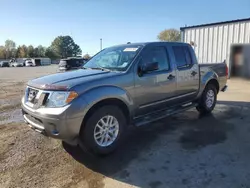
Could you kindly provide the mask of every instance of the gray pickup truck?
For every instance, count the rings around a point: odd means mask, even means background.
[[[150,42],[148,43],[141,43],[121,45],[104,49],[89,60],[81,69],[71,72],[59,73],[46,76],[29,81],[24,97],[22,99],[22,110],[25,121],[28,125],[37,131],[51,137],[60,139],[72,145],[79,145],[96,154],[107,154],[115,150],[121,141],[129,125],[140,126],[150,123],[175,113],[179,113],[195,106],[200,113],[210,113],[215,107],[219,91],[225,91],[228,73],[228,69],[225,63],[199,65],[192,47],[188,44],[182,43],[160,42]]]

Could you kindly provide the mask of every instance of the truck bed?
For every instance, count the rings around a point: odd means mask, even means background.
[[[217,79],[219,83],[219,88],[220,90],[224,88],[226,86],[228,75],[228,70],[227,65],[224,61],[223,63],[211,63],[199,64],[200,70],[201,81],[206,77],[211,75],[209,74],[213,72],[217,74]],[[201,83],[204,84],[206,83]],[[204,80],[206,80],[205,78]]]

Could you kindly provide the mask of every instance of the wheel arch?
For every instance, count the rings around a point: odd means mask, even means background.
[[[219,84],[218,80],[213,78],[214,79],[211,79],[207,82],[206,86],[207,88],[207,85],[211,84],[215,86],[217,91],[217,95],[219,93],[220,87],[219,89]]]
[[[84,117],[81,125],[80,132],[80,134],[83,130],[85,126],[87,121],[96,110],[106,105],[113,105],[118,107],[123,113],[126,119],[128,125],[130,124],[131,120],[131,112],[129,108],[125,102],[120,99],[116,98],[106,98],[108,99],[103,99],[97,102],[90,107],[87,111]]]

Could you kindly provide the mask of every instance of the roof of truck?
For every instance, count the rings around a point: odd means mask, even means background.
[[[161,41],[157,41],[155,42],[146,42],[132,43],[117,45],[111,47],[114,47],[125,46],[129,47],[132,46],[130,47],[135,46],[145,46],[151,44],[160,44],[158,45],[163,44],[173,44],[171,45],[175,44],[184,45],[188,45],[187,43],[179,42],[173,42]]]

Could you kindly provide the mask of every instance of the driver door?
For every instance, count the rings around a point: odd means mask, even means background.
[[[176,75],[175,70],[171,67],[170,60],[168,56],[167,49],[165,46],[153,46],[149,47],[142,52],[142,58],[137,66],[135,71],[137,72],[135,76],[135,93],[136,99],[135,97],[136,108],[135,115],[138,116],[142,115],[146,113],[149,113],[166,108],[170,98],[174,97],[176,88]],[[145,66],[150,63],[158,63],[158,69],[150,72],[146,72],[142,74],[138,74],[138,68],[141,66]]]

